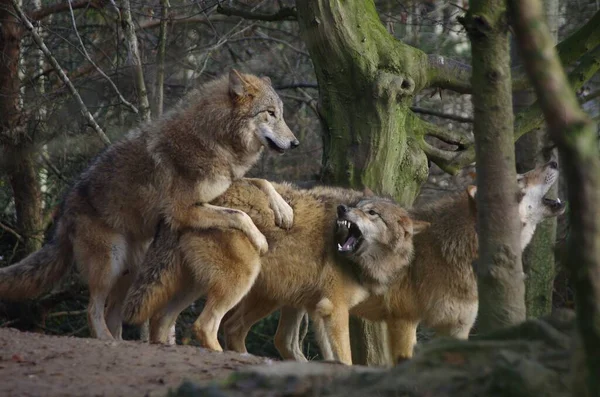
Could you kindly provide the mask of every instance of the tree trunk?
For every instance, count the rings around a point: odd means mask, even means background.
[[[552,217],[539,224],[530,243],[523,253],[523,267],[526,275],[525,284],[526,293],[525,298],[527,318],[537,318],[550,314],[552,310],[553,283],[556,273],[554,251],[554,246],[556,239],[557,218]],[[525,135],[518,140],[515,147],[516,151],[517,172],[522,173],[534,168],[540,164],[548,161],[550,156],[556,161],[559,160],[555,149],[551,151],[547,149],[550,145],[549,138],[546,130],[542,128]],[[546,18],[555,43],[557,39],[558,29],[558,0],[545,0],[544,5]],[[515,113],[525,110],[536,100],[532,90],[513,92],[513,106]],[[511,57],[514,64],[520,63],[516,46],[514,35],[511,47]],[[549,196],[556,196],[558,192],[558,181],[549,191]]]
[[[366,186],[379,194],[389,194],[406,206],[411,205],[428,174],[428,161],[422,148],[423,130],[420,121],[408,110],[413,98],[427,83],[427,58],[425,54],[394,39],[381,23],[373,1],[310,0],[297,2],[299,23],[302,36],[310,52],[319,85],[319,110],[324,126],[324,140],[322,180],[355,188]],[[353,362],[358,364],[379,365],[389,364],[384,326],[352,319]]]
[[[40,248],[42,240],[41,194],[35,166],[35,149],[33,143],[28,135],[19,103],[20,85],[18,70],[22,32],[19,20],[15,15],[11,1],[4,0],[0,2],[0,70],[0,141],[5,156],[11,156],[8,162],[7,175],[12,189],[15,204],[17,229],[22,237],[22,245],[19,254],[26,255]]]
[[[587,366],[585,373],[588,396],[600,396],[600,354],[600,261],[600,155],[596,126],[581,109],[568,81],[553,45],[553,40],[543,20],[541,2],[534,0],[511,0],[511,8],[516,33],[527,71],[533,83],[552,138],[557,145],[563,160],[568,185],[570,233],[566,260],[576,289],[576,305],[578,326],[584,348],[580,350]]]
[[[479,88],[473,92],[475,146],[477,170],[477,190],[479,257],[476,266],[479,296],[478,330],[483,333],[520,322],[525,320],[525,292],[520,247],[520,223],[517,206],[517,191],[515,164],[511,79],[506,3],[502,0],[472,0],[464,22],[471,41],[473,70],[471,86]]]

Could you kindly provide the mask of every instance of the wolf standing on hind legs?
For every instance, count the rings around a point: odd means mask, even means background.
[[[258,159],[264,146],[280,153],[299,145],[297,140],[284,121],[282,102],[267,79],[232,71],[227,75],[209,82],[185,96],[177,107],[160,120],[142,125],[98,156],[65,197],[53,241],[18,263],[0,270],[0,299],[22,299],[36,297],[60,279],[74,262],[89,286],[88,322],[93,335],[101,339],[119,338],[121,330],[121,305],[128,286],[147,250],[161,217],[172,230],[224,227],[237,229],[247,235],[252,245],[264,254],[268,248],[266,240],[247,214],[240,211],[207,204],[226,190],[233,180],[241,178]],[[289,228],[293,220],[293,212],[265,180],[249,180],[264,191],[280,224]],[[105,321],[105,304],[109,295],[115,304],[111,305]]]

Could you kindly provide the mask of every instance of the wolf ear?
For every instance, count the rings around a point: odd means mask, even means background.
[[[238,71],[232,68],[229,73],[229,89],[232,96],[238,98],[243,97],[246,93],[246,87],[247,83]]]
[[[366,197],[371,197],[375,196],[374,192],[370,189],[367,187],[366,186],[363,190],[363,195]]]
[[[267,84],[272,85],[271,79],[267,76],[262,76],[261,79],[267,83]]]
[[[428,229],[431,224],[428,222],[416,220],[413,220],[413,235],[416,235]]]
[[[473,185],[469,185],[467,188],[467,192],[471,199],[475,199],[476,193],[477,191],[477,187]]]

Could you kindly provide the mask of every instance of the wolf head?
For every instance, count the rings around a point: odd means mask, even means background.
[[[283,117],[283,105],[281,100],[274,90],[268,77],[261,78],[247,74],[241,74],[233,68],[229,74],[229,92],[234,105],[234,111],[243,115],[242,119],[246,126],[252,133],[247,135],[247,139],[255,142],[276,152],[281,153],[288,149],[297,147],[299,142],[287,125]],[[245,146],[252,147],[254,142],[248,141]]]
[[[429,223],[412,219],[406,210],[389,200],[380,198],[369,198],[361,200],[354,208],[343,205],[338,206],[337,211],[336,234],[339,253],[358,259],[362,257],[374,258],[387,253],[410,256],[412,255],[412,237],[429,227]]]
[[[565,203],[558,198],[556,199],[546,198],[545,196],[558,178],[559,172],[558,165],[554,160],[549,162],[526,173],[517,175],[517,181],[519,188],[519,214],[523,227],[521,234],[521,245],[523,249],[528,245],[535,231],[536,226],[543,220],[550,217],[558,216],[564,213],[565,209]],[[467,190],[469,195],[474,199],[477,190],[475,186],[469,186]]]

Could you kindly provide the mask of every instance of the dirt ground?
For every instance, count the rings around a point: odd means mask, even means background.
[[[232,372],[248,365],[271,363],[270,359],[228,352],[217,353],[191,346],[168,346],[150,345],[132,341],[108,342],[85,338],[49,336],[35,333],[29,333],[7,328],[0,330],[0,396],[165,396],[170,388],[176,388],[185,379],[203,381],[223,379]]]

